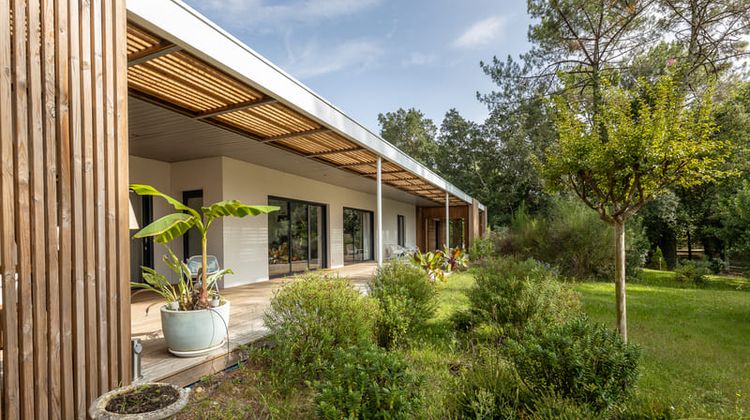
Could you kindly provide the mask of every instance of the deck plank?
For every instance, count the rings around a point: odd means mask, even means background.
[[[291,278],[279,278],[226,289],[222,293],[231,303],[229,340],[228,345],[219,350],[203,356],[191,358],[178,358],[169,353],[162,333],[159,309],[161,302],[158,298],[141,294],[133,296],[131,307],[131,329],[133,338],[140,338],[143,344],[142,361],[142,377],[137,382],[166,381],[182,387],[196,382],[203,376],[220,371],[238,362],[243,356],[238,352],[242,345],[254,342],[266,336],[268,332],[263,324],[262,316],[269,304],[274,291],[285,283],[291,281]],[[363,263],[325,271],[334,272],[350,279],[355,287],[362,291],[377,267],[374,263]]]

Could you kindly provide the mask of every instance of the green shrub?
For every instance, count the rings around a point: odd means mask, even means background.
[[[331,367],[326,376],[327,380],[315,384],[316,393],[315,402],[317,414],[323,419],[388,419],[411,418],[419,406],[419,378],[408,370],[408,364],[399,353],[386,351],[373,345],[368,347],[352,347],[337,350]]]
[[[499,231],[495,240],[495,249],[501,255],[508,255],[523,259],[533,258],[556,266],[564,276],[582,279],[590,278],[609,279],[614,277],[614,252],[612,227],[600,220],[596,213],[576,199],[556,199],[547,215],[530,216],[523,206],[515,213],[509,227]],[[644,265],[649,248],[649,244],[639,219],[635,218],[630,220],[626,227],[626,258],[628,274],[632,276],[636,270]]]
[[[521,418],[519,412],[530,400],[530,395],[520,380],[512,365],[505,361],[499,353],[490,349],[482,349],[469,367],[459,376],[453,396],[452,407],[456,418],[469,418],[484,419],[499,418],[508,419]]]
[[[373,342],[373,331],[379,312],[378,303],[374,300],[364,296],[350,285],[348,279],[326,277],[319,274],[308,274],[297,278],[276,291],[264,316],[264,321],[273,337],[276,347],[272,353],[274,365],[282,370],[290,378],[316,378],[332,359],[336,348],[357,345],[366,345]]]
[[[708,280],[708,276],[711,272],[711,269],[708,263],[703,261],[687,260],[680,261],[674,270],[676,274],[675,278],[678,282],[697,285],[699,286],[707,284]]]
[[[494,242],[491,236],[491,232],[483,238],[475,238],[472,242],[469,248],[469,257],[471,261],[479,261],[483,260],[492,256],[494,252]]]
[[[651,267],[658,270],[664,270],[666,267],[666,262],[662,250],[658,245],[651,256]]]
[[[533,399],[532,406],[527,408],[531,413],[528,418],[534,420],[565,420],[594,419],[598,417],[586,404],[580,404],[570,400],[561,397],[554,393],[546,393]]]
[[[418,267],[405,261],[395,260],[379,268],[370,284],[370,296],[379,302],[381,309],[376,328],[378,341],[381,346],[388,348],[401,344],[410,332],[421,326],[434,315],[437,305],[437,290],[424,271]]]
[[[610,409],[625,401],[631,393],[638,376],[639,349],[632,345],[625,344],[616,332],[600,324],[591,323],[586,318],[581,317],[560,325],[549,327],[540,334],[527,336],[521,341],[509,340],[506,349],[517,370],[519,375],[534,394],[556,393],[561,397],[589,406],[596,410]]]
[[[555,273],[543,265],[533,260],[519,261],[512,258],[491,258],[475,272],[475,285],[467,291],[471,311],[478,322],[484,322],[493,324],[509,334],[520,333],[530,326],[537,326],[549,323],[564,321],[580,311],[580,303],[577,294],[561,282]]]

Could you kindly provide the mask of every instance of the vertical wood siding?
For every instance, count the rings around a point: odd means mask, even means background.
[[[60,419],[85,418],[88,405],[101,393],[130,381],[130,318],[128,218],[127,66],[125,2],[117,0],[0,0],[0,274],[2,278],[2,418],[45,418]]]

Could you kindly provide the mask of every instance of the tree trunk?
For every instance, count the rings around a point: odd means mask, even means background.
[[[626,305],[626,291],[625,287],[626,271],[625,227],[623,221],[616,220],[613,225],[614,229],[615,249],[615,275],[616,297],[617,328],[624,342],[627,342],[627,328]]]
[[[692,260],[693,259],[692,246],[692,237],[691,239],[690,229],[688,228],[686,232],[687,234],[687,244],[688,256],[688,260]]]

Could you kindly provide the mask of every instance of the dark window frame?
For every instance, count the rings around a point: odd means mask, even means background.
[[[328,204],[296,199],[269,195],[267,198],[267,203],[272,200],[285,201],[288,207],[293,203],[302,204],[310,206],[315,206],[321,208],[322,212],[322,223],[321,230],[323,233],[322,238],[321,261],[319,269],[328,268],[328,222],[327,218],[328,212]],[[289,250],[289,271],[285,273],[271,275],[269,269],[269,278],[276,278],[288,276],[292,274],[304,272],[305,271],[292,271],[293,262],[291,258],[291,209],[287,208],[289,215],[289,219],[287,222],[287,231],[290,243]],[[309,238],[310,220],[310,210],[307,211],[308,238]],[[309,245],[308,243],[308,262],[309,260]]]
[[[349,207],[343,206],[342,214],[348,210],[361,212],[369,215],[371,232],[370,239],[370,243],[371,257],[368,259],[364,259],[347,263],[345,257],[345,249],[344,252],[344,265],[348,265],[366,262],[370,262],[374,261],[376,257],[375,252],[375,234],[374,215],[374,211],[359,208]],[[346,235],[343,229],[342,230],[342,235]],[[342,238],[342,244],[343,242],[343,236]]]
[[[182,196],[182,204],[187,205],[187,200],[194,198],[199,198],[204,199],[204,194],[203,189],[197,189],[193,190],[183,191]],[[198,231],[194,232],[192,228],[183,234],[183,260],[187,261],[191,256],[188,251],[189,245],[189,236],[192,232],[194,234]]]
[[[406,247],[406,231],[405,216],[398,214],[397,217],[397,244],[402,247]]]

